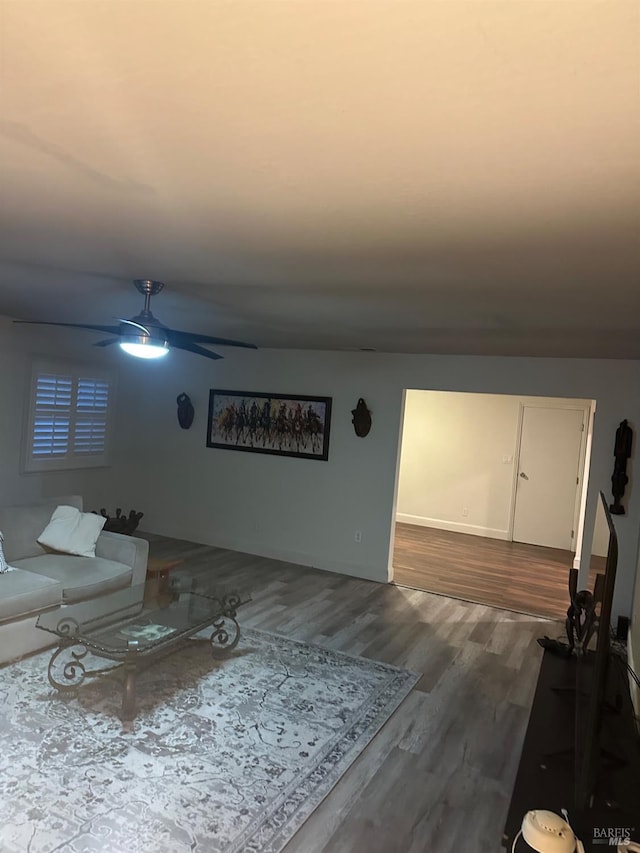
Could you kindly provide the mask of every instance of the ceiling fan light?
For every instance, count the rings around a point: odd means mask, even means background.
[[[139,358],[148,359],[153,359],[162,357],[167,355],[169,351],[169,345],[167,341],[155,340],[144,335],[125,337],[119,342],[119,346],[129,355]]]

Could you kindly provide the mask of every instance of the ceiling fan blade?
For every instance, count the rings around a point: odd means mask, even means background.
[[[108,325],[17,320],[13,322],[38,325],[47,325],[104,332],[115,337],[98,341],[92,345],[99,347],[106,347],[118,342],[129,342],[131,338],[139,338],[143,336],[148,339],[141,343],[156,344],[166,350],[167,346],[186,351],[213,360],[220,359],[224,357],[200,345],[215,345],[257,349],[255,345],[235,340],[167,328],[154,317],[150,309],[150,298],[164,287],[162,283],[149,280],[136,280],[134,283],[139,292],[145,296],[145,305],[143,311],[131,319],[117,318],[119,326]]]
[[[187,332],[171,329],[166,329],[167,336],[170,344],[179,348],[182,344],[201,343],[257,349],[255,345],[233,340],[196,333]]]
[[[214,360],[222,359],[223,357],[216,353],[199,346],[194,343],[185,343],[181,344],[175,343],[171,344],[174,348],[200,355],[208,358]]]
[[[48,325],[64,327],[85,329],[99,331],[111,334],[119,334],[119,326],[96,325],[92,324],[83,324],[65,323],[45,321],[32,321],[14,320],[13,323],[27,324]]]

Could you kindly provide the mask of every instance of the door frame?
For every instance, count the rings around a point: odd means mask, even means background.
[[[508,541],[513,541],[513,535],[515,519],[516,499],[524,421],[524,408],[563,409],[567,410],[574,409],[583,410],[583,426],[579,453],[578,476],[572,526],[573,534],[570,549],[575,555],[579,548],[580,535],[584,522],[584,508],[588,478],[584,476],[587,456],[587,447],[593,421],[594,401],[584,399],[550,398],[534,398],[522,397],[519,402],[517,433],[512,482],[512,491],[509,510]]]
[[[584,531],[587,503],[587,497],[595,416],[597,400],[585,398],[559,398],[511,394],[505,396],[519,397],[520,407],[517,428],[517,456],[514,455],[514,467],[508,533],[512,540],[515,505],[515,491],[518,473],[520,442],[525,405],[532,406],[564,408],[584,408],[587,413],[587,428],[583,430],[583,444],[581,448],[581,460],[579,476],[582,480],[582,484],[578,483],[577,512],[574,541],[577,546],[574,556],[573,567],[581,570]],[[390,524],[387,569],[387,582],[393,583],[394,573],[394,556],[396,521],[401,459],[408,386],[401,389],[396,449],[395,476]],[[497,393],[495,392],[471,391],[456,389],[412,388],[410,390],[435,391],[445,391],[449,393]]]
[[[407,388],[403,388],[402,393],[400,407],[400,413],[396,446],[395,477],[392,506],[387,567],[387,582],[392,583],[394,579],[394,561],[395,539],[398,497],[400,476],[400,467],[406,409]]]

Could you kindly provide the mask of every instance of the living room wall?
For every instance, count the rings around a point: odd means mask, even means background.
[[[14,325],[10,318],[0,316],[0,455],[1,465],[0,488],[0,506],[25,504],[46,497],[73,494],[84,495],[86,509],[99,508],[110,490],[110,481],[115,469],[106,468],[40,473],[25,473],[22,469],[22,450],[32,363],[33,358],[46,358],[80,360],[84,363],[107,364],[117,373],[117,363],[110,357],[87,346],[87,336],[61,335],[59,331]]]
[[[609,492],[615,431],[624,417],[637,429],[640,425],[640,396],[629,391],[640,387],[640,362],[595,360],[502,358],[263,350],[258,352],[226,350],[224,361],[214,362],[174,351],[166,362],[151,364],[132,363],[121,379],[117,465],[111,502],[145,511],[143,529],[382,581],[388,580],[388,548],[393,519],[398,447],[405,388],[597,399],[597,409],[585,530],[592,530],[598,489]],[[332,396],[333,406],[329,460],[324,462],[206,448],[208,392],[210,388]],[[640,523],[640,494],[632,483],[626,497],[627,514],[616,519],[620,543],[620,568],[615,601],[615,613],[630,613],[637,564]],[[359,397],[364,397],[373,415],[373,427],[367,439],[355,437],[350,415]],[[176,415],[176,398],[181,391],[190,394],[197,415],[190,431],[180,429]],[[355,542],[355,530],[362,531],[362,542]]]

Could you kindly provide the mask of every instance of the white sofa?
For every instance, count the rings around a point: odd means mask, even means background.
[[[32,505],[0,508],[0,529],[4,536],[4,549],[6,561],[17,570],[0,574],[0,665],[53,644],[52,635],[36,627],[37,618],[43,611],[60,608],[62,617],[65,606],[98,598],[114,591],[145,583],[149,542],[138,538],[102,531],[97,540],[95,557],[82,557],[48,552],[36,542],[57,506],[68,505],[82,510],[82,498],[78,496],[64,496],[44,500]]]

